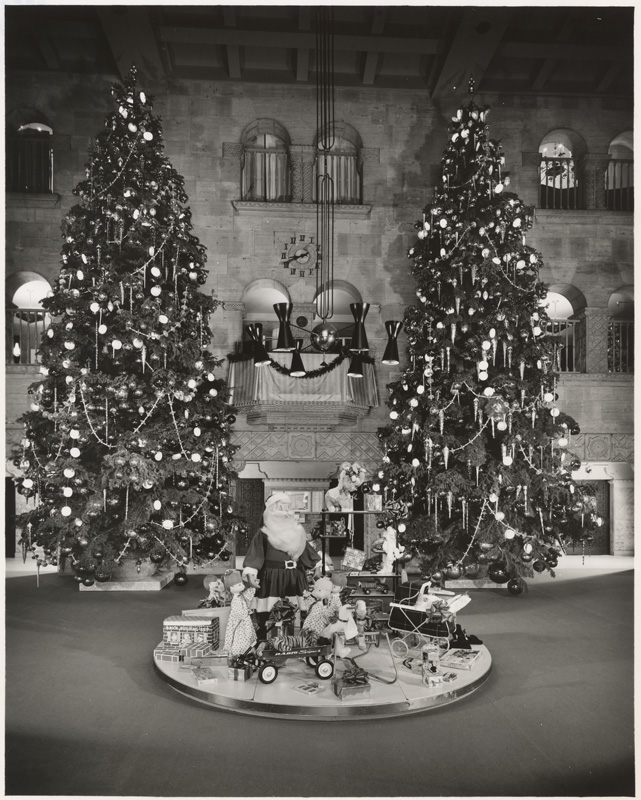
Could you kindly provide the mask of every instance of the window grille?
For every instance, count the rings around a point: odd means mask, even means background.
[[[563,373],[579,372],[575,350],[575,335],[578,323],[574,320],[549,320],[547,324],[547,331],[549,335],[555,336],[557,343],[557,349],[556,362],[554,366],[555,371]]]
[[[51,133],[38,131],[30,127],[7,136],[6,145],[6,188],[9,192],[32,193],[53,193],[53,153],[51,145]]]
[[[281,139],[271,134],[258,134],[252,141],[245,146],[241,174],[241,185],[242,199],[247,201],[278,202],[288,202],[291,198],[289,156],[284,143]]]
[[[575,166],[575,159],[570,157],[551,157],[541,156],[540,169],[540,192],[539,207],[545,209],[578,209],[578,181]]]
[[[6,364],[13,364],[28,365],[40,363],[40,358],[37,352],[44,332],[49,326],[51,317],[41,310],[8,308],[5,317],[7,321],[6,350]]]
[[[326,174],[331,177],[334,189],[334,202],[338,204],[360,204],[362,200],[362,175],[356,147],[346,140],[337,137],[333,148],[326,153],[319,153],[316,158],[314,187],[317,186],[318,176]]]
[[[618,321],[610,320],[608,327],[608,371],[612,373],[630,373],[634,372],[634,321]]]
[[[606,206],[609,210],[622,211],[634,211],[634,206],[633,186],[634,182],[634,165],[633,160],[623,159],[611,159],[605,174]]]

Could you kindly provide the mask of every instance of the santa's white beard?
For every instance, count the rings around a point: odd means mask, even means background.
[[[263,517],[264,524],[261,530],[266,534],[272,546],[287,553],[294,560],[298,559],[305,549],[307,538],[306,532],[304,528],[291,513],[265,510]]]

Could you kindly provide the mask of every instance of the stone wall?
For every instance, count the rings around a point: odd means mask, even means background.
[[[174,167],[184,176],[196,234],[207,250],[210,275],[203,289],[229,304],[213,316],[214,350],[222,357],[233,350],[242,329],[242,292],[257,277],[279,281],[297,302],[312,302],[315,279],[292,275],[279,264],[282,246],[292,235],[316,233],[313,208],[254,205],[253,209],[237,202],[240,198],[240,143],[243,130],[258,118],[274,119],[288,130],[293,145],[304,154],[313,142],[316,122],[314,87],[198,82],[140,87],[155,98],[155,110],[162,118],[166,152]],[[373,307],[366,322],[372,355],[380,357],[385,343],[384,320],[401,317],[404,308],[416,298],[406,253],[414,240],[414,224],[432,195],[454,103],[437,107],[425,93],[416,91],[336,88],[336,117],[358,130],[364,146],[363,206],[337,212],[335,227],[335,279],[350,282]],[[6,274],[29,270],[53,280],[59,269],[60,223],[76,200],[71,191],[84,174],[88,148],[112,107],[108,78],[44,73],[6,75],[6,113],[21,107],[37,108],[50,120],[53,130],[55,196],[47,200],[19,195],[8,197],[6,221]],[[585,296],[588,306],[605,314],[611,292],[633,281],[633,215],[596,210],[555,212],[538,210],[527,242],[542,253],[545,265],[540,276],[548,284],[573,284]],[[572,128],[582,136],[590,153],[603,154],[614,136],[633,127],[632,109],[605,99],[503,96],[477,99],[478,104],[490,103],[490,136],[501,139],[512,181],[509,188],[530,204],[537,202],[538,176],[534,155],[543,136],[554,127]],[[597,369],[598,375],[564,378],[560,393],[586,437],[606,437],[611,456],[627,458],[631,452],[633,384]],[[317,460],[330,451],[337,461],[357,457],[375,465],[376,428],[386,421],[385,405],[341,431],[326,448],[328,432],[309,432],[296,446],[297,461]],[[265,426],[251,426],[241,414],[235,428],[244,464],[265,458],[292,459],[290,433],[285,445]],[[7,380],[7,421],[9,426],[26,407],[25,383],[14,369]],[[379,396],[384,404],[387,384],[399,375],[398,369],[376,364]],[[625,436],[629,445],[621,449],[615,436]],[[403,333],[398,340],[403,353]]]

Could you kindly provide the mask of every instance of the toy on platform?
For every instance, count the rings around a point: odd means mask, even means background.
[[[347,604],[340,607],[337,621],[328,624],[322,631],[322,637],[327,639],[334,640],[334,652],[340,658],[344,659],[350,656],[351,651],[346,642],[358,636],[358,629],[353,616],[353,610],[352,606]]]
[[[249,586],[243,581],[240,573],[235,570],[228,570],[224,577],[224,587],[230,591],[232,596],[231,605],[226,631],[224,647],[228,654],[232,667],[234,659],[241,657],[254,647],[257,642],[256,632],[252,621],[250,605],[256,590],[254,586]]]
[[[306,643],[315,644],[333,618],[340,607],[339,593],[334,591],[335,587],[330,578],[323,577],[316,580],[307,602],[309,603],[306,616],[302,628],[302,633]]]
[[[366,470],[357,463],[344,462],[341,464],[338,485],[328,490],[325,495],[325,503],[328,510],[334,513],[353,510],[353,495],[366,479]]]
[[[207,575],[203,581],[204,586],[208,591],[208,596],[199,602],[198,608],[219,608],[230,604],[231,600],[231,595],[225,588],[223,580],[219,575]]]
[[[388,526],[385,531],[380,544],[380,551],[382,554],[382,560],[380,568],[378,570],[378,574],[390,574],[394,572],[397,561],[401,559],[405,552],[404,546],[397,544],[396,531],[392,526]],[[375,542],[374,548],[377,546]]]
[[[291,498],[285,492],[276,492],[267,499],[263,517],[264,526],[254,535],[243,563],[243,577],[256,587],[255,604],[259,626],[259,639],[265,639],[264,627],[271,609],[277,601],[285,597],[296,603],[303,610],[305,606],[304,597],[309,588],[306,571],[314,568],[320,560],[320,556],[308,541],[306,530],[299,522],[291,506]]]

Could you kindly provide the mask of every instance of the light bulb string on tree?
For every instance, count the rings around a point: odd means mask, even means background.
[[[81,400],[86,420],[92,434],[98,443],[109,449],[113,449],[117,446],[108,443],[107,439],[103,440],[95,428],[91,419],[83,390],[82,382],[78,386]],[[107,426],[108,422],[108,399],[105,397],[105,428],[106,432],[105,436],[107,436],[108,428]]]
[[[482,507],[481,507],[478,520],[471,538],[466,549],[456,563],[460,567],[469,553],[479,532],[484,513],[489,504],[487,498],[484,498]]]
[[[124,161],[120,170],[109,184],[96,194],[92,196],[93,203],[99,199],[114,186],[124,173],[129,161],[131,158],[143,135],[143,130],[141,129],[135,139],[131,142],[129,151]]]

